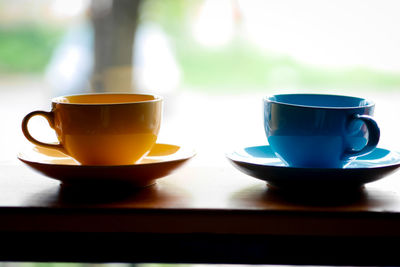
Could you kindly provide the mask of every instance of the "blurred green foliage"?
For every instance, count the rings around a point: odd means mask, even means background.
[[[279,88],[294,89],[328,90],[332,89],[353,90],[400,90],[400,73],[392,73],[359,66],[345,66],[338,68],[327,66],[318,66],[305,63],[287,55],[281,55],[261,50],[238,35],[231,43],[219,48],[213,48],[202,46],[196,42],[191,34],[190,25],[191,16],[196,15],[202,2],[198,0],[189,1],[181,0],[144,0],[142,7],[141,18],[142,22],[152,22],[158,24],[166,33],[172,46],[183,75],[183,87],[205,90],[231,91],[279,89]]]
[[[26,24],[22,25],[10,26],[4,27],[0,27],[0,72],[5,73],[13,73],[17,72],[21,73],[37,73],[43,71],[52,55],[54,49],[62,36],[63,31],[59,29],[55,29],[43,26],[38,26],[34,24]]]
[[[305,64],[285,55],[275,55],[262,52],[249,44],[236,43],[218,50],[211,50],[200,47],[194,44],[190,45],[181,45],[176,51],[177,58],[183,72],[184,83],[190,88],[197,88],[214,90],[219,87],[219,90],[241,91],[251,89],[255,90],[278,89],[301,89],[306,88],[314,90],[332,89],[369,90],[400,90],[400,73],[389,73],[361,67],[344,67],[339,69]]]

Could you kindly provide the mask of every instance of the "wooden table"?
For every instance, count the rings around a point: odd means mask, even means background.
[[[368,185],[363,190],[347,195],[339,192],[318,194],[299,192],[295,195],[278,192],[267,187],[265,183],[240,173],[227,162],[218,166],[201,166],[194,159],[174,174],[160,180],[157,184],[140,190],[107,188],[82,190],[62,187],[58,182],[40,175],[20,163],[3,164],[0,169],[0,260],[7,261],[133,262],[192,263],[236,263],[368,265],[399,265],[400,225],[400,172]]]

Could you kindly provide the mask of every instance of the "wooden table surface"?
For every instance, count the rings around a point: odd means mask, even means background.
[[[125,188],[79,189],[60,186],[58,181],[42,176],[21,163],[2,164],[0,171],[0,260],[13,261],[148,262],[217,263],[324,264],[369,265],[395,265],[400,263],[397,251],[400,240],[400,171],[379,181],[366,185],[364,189],[352,193],[334,192],[306,192],[286,193],[271,189],[264,182],[242,174],[227,162],[216,166],[197,165],[195,158],[189,163],[172,175],[158,180],[156,185],[140,189]]]

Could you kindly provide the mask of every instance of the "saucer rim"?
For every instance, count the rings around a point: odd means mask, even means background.
[[[178,162],[184,160],[188,160],[192,158],[198,154],[194,148],[188,148],[186,146],[162,142],[164,143],[155,143],[161,145],[171,145],[178,146],[181,148],[185,147],[185,151],[187,149],[187,153],[186,153],[178,158],[173,158],[175,159],[154,162],[142,163],[140,162],[132,164],[112,165],[98,165],[66,164],[62,164],[58,163],[54,164],[53,163],[31,160],[27,159],[22,156],[23,151],[19,151],[17,154],[17,158],[21,161],[25,163],[29,163],[45,165],[61,167],[80,168],[84,167],[85,168],[124,168],[135,166],[142,166],[147,165],[145,166],[158,165],[164,163],[169,163]],[[157,158],[161,158],[168,157],[177,153],[177,152],[174,153],[167,156],[157,156]],[[146,156],[142,159],[151,158],[156,158],[154,157],[148,157]],[[73,158],[68,155],[65,156],[68,158]],[[24,149],[25,150],[28,148]]]
[[[242,159],[235,159],[232,155],[236,152],[247,148],[260,147],[270,147],[270,145],[256,145],[254,146],[247,146],[233,150],[230,152],[225,153],[226,158],[232,161],[236,162],[240,162],[246,164],[250,164],[256,166],[262,166],[274,168],[289,169],[293,170],[318,171],[344,171],[357,170],[374,169],[385,168],[393,166],[400,166],[400,152],[392,150],[378,147],[374,149],[378,149],[388,151],[391,153],[396,153],[399,157],[397,162],[386,164],[382,164],[378,166],[355,167],[353,168],[334,168],[330,167],[324,168],[303,167],[285,166],[279,166],[273,165],[266,163],[258,163],[247,161],[243,157],[237,156]],[[274,158],[280,160],[276,155]],[[357,158],[353,160],[357,161]]]

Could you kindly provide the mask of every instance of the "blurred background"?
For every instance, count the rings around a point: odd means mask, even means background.
[[[92,90],[98,91],[147,90],[169,93],[175,90],[187,90],[211,93],[224,93],[275,90],[279,88],[290,90],[315,89],[326,91],[341,88],[349,90],[397,90],[400,84],[400,53],[396,53],[400,45],[400,35],[397,28],[400,22],[397,12],[400,2],[393,0],[377,1],[373,0],[329,1],[305,0],[300,2],[291,0],[278,1],[204,0],[185,1],[181,0],[98,0],[92,2],[88,0],[18,0],[12,1],[0,0],[0,71],[3,80],[30,78],[40,80],[44,78],[52,88],[52,94],[75,93]]]
[[[2,127],[0,142],[0,162],[16,162],[16,154],[25,141],[19,127],[24,115],[33,110],[49,110],[51,98],[60,95],[97,92],[126,92],[155,93],[164,96],[164,120],[159,138],[160,142],[189,145],[197,148],[198,154],[192,164],[227,164],[223,152],[244,145],[261,145],[266,143],[262,118],[262,97],[269,94],[293,92],[342,94],[372,98],[376,103],[375,114],[382,131],[380,146],[400,151],[399,133],[400,75],[400,15],[400,1],[394,0],[278,0],[81,0],[0,0],[0,119]],[[45,121],[38,118],[32,123],[40,140],[52,133]],[[40,263],[0,263],[4,266],[77,266],[73,264]]]
[[[186,1],[182,0],[97,0],[92,2],[88,0],[16,0],[12,1],[0,0],[0,72],[2,81],[29,79],[38,82],[46,82],[52,95],[78,93],[85,91],[113,91],[130,90],[153,91],[168,94],[183,90],[202,93],[225,94],[261,91],[265,93],[272,90],[315,90],[327,92],[340,89],[351,91],[360,90],[370,90],[389,91],[398,90],[400,83],[400,35],[398,29],[400,18],[397,13],[400,3],[394,0],[377,1],[373,0],[328,1],[306,0],[302,1],[286,0],[281,1],[201,0]]]

